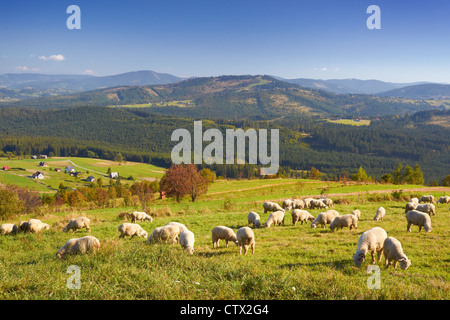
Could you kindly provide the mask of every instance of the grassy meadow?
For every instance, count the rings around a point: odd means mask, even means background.
[[[436,204],[436,216],[431,217],[433,230],[428,234],[413,226],[411,234],[407,232],[404,211],[406,199],[416,195],[432,194],[437,198],[450,192],[450,188],[428,188],[421,186],[401,186],[401,195],[395,199],[392,190],[400,190],[399,186],[374,184],[348,184],[307,180],[275,179],[269,180],[215,181],[207,193],[192,203],[186,198],[178,204],[171,199],[155,199],[148,211],[154,218],[153,222],[140,222],[141,226],[148,232],[171,221],[183,222],[195,235],[195,253],[191,257],[179,245],[163,244],[146,245],[143,238],[119,239],[118,226],[125,221],[119,214],[143,208],[112,208],[89,210],[66,208],[60,212],[49,211],[35,217],[51,225],[50,229],[37,234],[18,234],[14,236],[0,236],[0,299],[153,299],[157,300],[262,299],[296,300],[301,299],[449,299],[450,262],[449,233],[450,218],[449,205]],[[280,202],[283,198],[327,195],[335,201],[334,209],[345,215],[358,208],[362,213],[357,230],[345,229],[332,233],[328,227],[313,229],[307,224],[292,226],[290,212],[287,212],[284,226],[254,229],[256,240],[256,253],[239,256],[239,248],[232,244],[226,248],[222,240],[219,248],[212,249],[211,230],[217,225],[229,226],[235,231],[246,225],[249,210],[259,212],[263,223],[270,213],[263,213],[262,204],[266,199]],[[355,267],[352,257],[361,233],[375,226],[380,226],[402,243],[404,251],[413,264],[406,270],[386,268],[379,262],[381,285],[380,289],[368,289],[367,282],[372,275],[366,272],[370,263],[370,255],[360,268]],[[61,232],[70,219],[85,215],[91,219],[91,234],[101,241],[101,249],[98,253],[66,257],[62,262],[54,258],[55,253],[68,239],[89,235],[84,229],[73,234]],[[69,289],[66,284],[71,274],[66,271],[74,264],[80,268],[81,289]],[[381,222],[372,221],[376,211],[382,205],[388,213]],[[18,223],[33,216],[21,216],[0,223]],[[310,208],[309,213],[315,216],[322,210]],[[84,168],[91,164],[73,161]],[[96,166],[98,171],[106,171],[106,167]]]

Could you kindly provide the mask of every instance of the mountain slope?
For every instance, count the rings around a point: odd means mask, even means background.
[[[420,84],[387,91],[378,93],[379,96],[383,96],[400,97],[411,99],[450,99],[450,85],[442,84]]]

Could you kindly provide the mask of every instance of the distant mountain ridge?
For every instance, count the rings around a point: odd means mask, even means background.
[[[425,84],[413,85],[387,91],[376,94],[380,96],[399,97],[413,99],[430,99],[443,100],[450,99],[450,85],[446,84]]]

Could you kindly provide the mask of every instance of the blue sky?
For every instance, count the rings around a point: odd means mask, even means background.
[[[344,78],[375,79],[396,82],[430,81],[450,83],[450,1],[356,0],[328,1],[276,0],[179,0],[85,1],[81,0],[27,1],[16,0],[0,2],[0,73],[18,73],[22,72],[108,75],[139,70],[150,70],[182,76],[211,76],[235,74],[267,74],[290,78],[340,79]],[[66,27],[67,7],[74,4],[81,8],[81,30],[70,30]],[[381,8],[381,30],[370,30],[366,27],[367,7],[374,4]]]

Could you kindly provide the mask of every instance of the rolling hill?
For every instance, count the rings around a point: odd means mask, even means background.
[[[381,96],[400,97],[410,99],[426,99],[445,100],[450,99],[450,85],[444,84],[419,84],[391,90],[379,93],[377,95]]]

